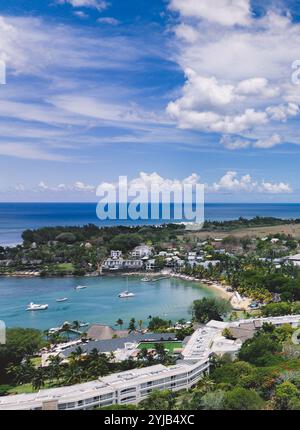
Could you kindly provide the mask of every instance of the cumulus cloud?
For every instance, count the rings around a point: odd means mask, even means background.
[[[258,140],[252,145],[257,148],[262,148],[266,149],[267,148],[271,148],[275,146],[280,144],[282,142],[282,138],[278,134],[274,134],[268,138]]]
[[[248,174],[239,176],[237,172],[233,171],[228,171],[225,175],[221,177],[219,181],[212,184],[212,186],[207,186],[207,192],[236,193],[238,192],[249,193],[281,194],[291,193],[292,189],[290,185],[282,182],[278,183],[267,182],[265,181],[260,182],[256,181]]]
[[[249,0],[200,0],[202,1],[194,0],[171,0],[170,4],[170,8],[178,12],[185,17],[192,17],[200,20],[204,19],[210,22],[216,23],[227,26],[232,26],[237,24],[242,25],[250,25],[250,4]]]
[[[293,190],[290,184],[281,181],[275,182],[263,180],[259,181],[252,178],[250,174],[239,175],[236,171],[228,171],[216,181],[211,184],[204,184],[206,194],[236,194],[240,193],[277,194],[291,194]],[[136,192],[144,190],[149,192],[154,185],[157,185],[161,191],[171,191],[182,190],[183,185],[200,185],[203,183],[199,175],[194,173],[182,179],[176,178],[166,178],[156,172],[149,173],[145,172],[140,172],[137,177],[129,179],[123,176],[121,184]],[[64,195],[72,193],[87,195],[98,195],[104,192],[117,190],[120,184],[119,180],[114,182],[101,182],[98,186],[78,180],[71,184],[61,183],[57,185],[49,185],[45,180],[41,180],[37,186],[30,191],[36,192],[57,194]],[[24,184],[17,184],[14,189],[17,191],[29,191]]]
[[[285,141],[274,137],[276,126],[283,128],[283,122],[288,127],[289,121],[299,116],[300,89],[291,83],[291,66],[294,60],[299,57],[300,33],[300,24],[294,21],[290,15],[279,10],[266,12],[264,16],[258,17],[251,13],[251,0],[169,0],[170,9],[179,13],[179,23],[174,26],[175,41],[174,48],[174,58],[182,69],[186,79],[180,95],[167,105],[167,112],[180,128],[231,135],[235,138],[225,145],[230,149],[237,149],[252,146],[258,148],[271,148]],[[269,138],[264,136],[269,132]]]

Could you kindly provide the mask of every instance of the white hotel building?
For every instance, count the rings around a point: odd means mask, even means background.
[[[150,392],[155,389],[163,390],[168,389],[174,391],[192,388],[205,374],[209,372],[210,358],[213,353],[221,355],[228,353],[234,356],[242,345],[242,339],[230,340],[221,335],[225,327],[244,332],[254,332],[262,327],[262,323],[271,323],[277,327],[289,323],[293,328],[300,326],[300,315],[293,315],[279,317],[261,318],[228,322],[210,321],[207,325],[197,329],[189,339],[182,352],[183,361],[173,366],[168,367],[159,365],[112,374],[94,381],[76,385],[50,389],[41,390],[37,393],[13,395],[0,397],[0,410],[39,410],[43,409],[68,410],[91,409],[95,407],[102,407],[117,404],[136,404],[147,397]]]
[[[208,359],[194,363],[185,363],[167,367],[159,365],[117,373],[101,378],[96,381],[65,387],[41,390],[37,393],[0,397],[0,410],[35,410],[48,409],[69,410],[90,409],[96,407],[101,407],[117,404],[134,404],[138,403],[145,398],[152,390],[157,389],[161,390],[168,389],[175,391],[189,388],[197,382],[209,368],[209,360]]]

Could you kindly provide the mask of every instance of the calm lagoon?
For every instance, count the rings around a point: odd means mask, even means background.
[[[79,320],[91,323],[101,323],[113,326],[118,318],[123,319],[125,328],[131,318],[142,319],[146,325],[148,316],[159,316],[165,319],[175,321],[181,318],[190,319],[189,307],[194,300],[206,297],[213,297],[217,293],[198,283],[174,279],[164,279],[157,282],[141,282],[141,277],[136,276],[132,277],[110,276],[95,278],[4,278],[0,278],[0,320],[4,321],[7,327],[23,327],[45,329],[58,326],[65,321]],[[48,304],[49,308],[44,311],[29,312],[24,310],[30,302]],[[133,298],[121,299],[117,297],[119,293],[127,289],[135,294]],[[67,302],[57,303],[56,299],[62,297],[69,297]],[[87,289],[79,290],[73,289],[78,285],[86,285]]]

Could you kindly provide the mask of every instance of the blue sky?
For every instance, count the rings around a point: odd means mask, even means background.
[[[0,7],[0,57],[7,65],[7,84],[0,86],[0,201],[95,201],[95,187],[102,182],[115,182],[120,175],[126,175],[132,180],[183,180],[190,177],[206,184],[207,201],[296,202],[300,198],[299,173],[300,138],[299,127],[300,86],[292,82],[292,63],[300,58],[300,5],[298,1],[263,1],[237,0],[233,2],[226,0],[82,0],[11,0]]]

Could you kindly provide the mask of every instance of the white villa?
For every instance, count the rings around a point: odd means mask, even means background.
[[[118,250],[111,250],[110,255],[110,257],[114,259],[118,259],[118,258],[122,257],[122,251]]]
[[[151,257],[153,250],[153,248],[147,245],[141,245],[136,247],[135,247],[131,253],[131,256],[135,258]]]

